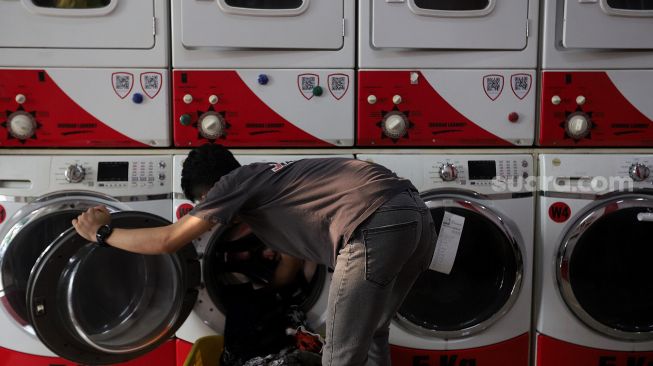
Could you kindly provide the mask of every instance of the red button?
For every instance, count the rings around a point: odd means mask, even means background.
[[[519,120],[519,114],[515,112],[513,112],[509,114],[508,119],[510,122],[515,123]]]

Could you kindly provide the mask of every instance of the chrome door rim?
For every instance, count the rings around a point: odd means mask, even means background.
[[[397,313],[395,317],[398,324],[414,332],[434,337],[446,339],[466,337],[483,331],[491,326],[505,315],[512,307],[520,294],[524,275],[524,260],[525,246],[515,224],[501,216],[493,210],[478,201],[485,197],[475,192],[458,191],[452,192],[427,191],[421,195],[429,210],[436,208],[453,207],[468,210],[472,207],[476,212],[492,222],[501,232],[509,242],[516,260],[517,272],[509,297],[503,306],[489,318],[475,325],[455,331],[436,331],[424,328],[415,324]]]
[[[629,332],[613,328],[600,322],[590,315],[582,306],[574,293],[569,276],[569,271],[571,264],[571,257],[579,240],[593,223],[607,214],[605,208],[610,205],[610,213],[629,208],[653,208],[653,199],[645,195],[629,194],[623,194],[603,200],[586,210],[573,222],[566,228],[555,258],[555,275],[559,290],[564,302],[576,317],[593,330],[616,339],[634,341],[646,341],[653,340],[653,332]]]

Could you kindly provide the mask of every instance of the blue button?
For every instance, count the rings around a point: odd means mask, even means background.
[[[143,102],[143,95],[139,93],[134,93],[132,97],[132,101],[137,104],[139,104]]]
[[[258,82],[260,85],[264,85],[268,84],[269,80],[269,77],[265,74],[260,74],[258,77]]]

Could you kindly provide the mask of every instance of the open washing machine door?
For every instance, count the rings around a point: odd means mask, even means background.
[[[653,276],[650,270],[650,263],[653,256],[653,246],[651,246],[651,234],[653,230],[653,198],[648,194],[622,193],[605,198],[580,215],[576,221],[571,222],[564,232],[557,254],[555,271],[560,292],[564,301],[573,313],[590,328],[607,336],[624,341],[653,341]]]
[[[170,338],[191,311],[197,297],[196,287],[199,283],[199,264],[193,247],[188,245],[176,253],[167,255],[140,255],[109,247],[101,247],[84,239],[71,227],[54,240],[41,255],[34,266],[29,277],[26,297],[29,321],[40,340],[53,352],[67,359],[83,364],[111,364],[127,361],[149,352]],[[153,227],[167,225],[168,221],[152,214],[141,212],[120,212],[111,215],[114,227],[129,228]]]
[[[397,324],[412,332],[445,339],[465,337],[485,330],[507,313],[517,298],[521,289],[524,267],[524,244],[516,228],[509,221],[481,203],[482,196],[471,192],[433,191],[424,193],[422,197],[429,208],[435,224],[436,232],[440,232],[445,212],[464,217],[464,224],[455,261],[449,275],[430,270],[425,272],[418,278],[397,314]]]

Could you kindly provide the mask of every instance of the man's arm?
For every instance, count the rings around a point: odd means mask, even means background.
[[[174,252],[206,232],[215,224],[190,215],[186,215],[176,222],[166,226],[150,228],[128,229],[115,228],[107,240],[108,245],[128,251],[141,254],[161,254]],[[110,223],[110,215],[105,206],[98,206],[90,209],[72,220],[72,224],[80,235],[89,241],[96,242],[96,233],[99,227]]]

